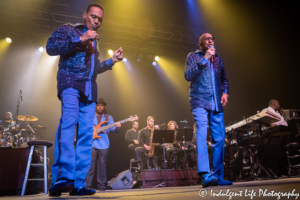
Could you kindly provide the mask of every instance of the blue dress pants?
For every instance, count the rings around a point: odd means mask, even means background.
[[[224,168],[223,161],[224,163],[225,143],[225,132],[224,119],[223,112],[218,112],[209,110],[202,108],[197,108],[192,110],[193,115],[196,122],[197,130],[197,141],[198,163],[198,172],[206,172],[210,173],[211,171],[209,165],[208,151],[206,142],[207,138],[207,125],[209,121],[209,127],[210,127],[212,143],[212,174],[219,176],[222,180],[224,176]]]
[[[86,186],[85,179],[90,166],[92,149],[93,121],[95,113],[96,103],[94,102],[89,102],[85,96],[79,93],[79,91],[73,88],[67,88],[61,92],[61,109],[62,113],[56,134],[54,149],[54,163],[52,167],[52,183],[62,179],[74,180],[74,188],[80,188]],[[75,128],[76,124],[78,131],[76,149],[74,147]]]

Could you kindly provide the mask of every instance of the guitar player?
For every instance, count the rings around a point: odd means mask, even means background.
[[[121,130],[121,125],[118,121],[113,128],[111,128],[102,132],[102,134],[98,134],[103,137],[93,140],[92,153],[91,163],[86,179],[86,183],[88,187],[91,187],[95,169],[96,161],[97,163],[97,186],[100,192],[101,191],[105,191],[106,185],[107,176],[106,175],[106,165],[108,156],[109,146],[109,133],[113,132],[118,134]],[[114,123],[114,119],[107,112],[105,108],[107,104],[102,97],[97,100],[95,115],[93,124],[96,126],[101,123],[101,122],[106,121],[105,125],[113,124]],[[80,138],[76,139],[80,140]]]

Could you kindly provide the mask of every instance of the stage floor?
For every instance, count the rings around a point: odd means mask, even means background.
[[[251,200],[251,194],[254,199],[280,199],[275,195],[279,193],[281,194],[281,199],[287,199],[286,195],[290,192],[291,196],[290,195],[289,200],[300,199],[300,178],[286,178],[284,179],[264,180],[244,182],[236,182],[230,186],[219,186],[209,187],[204,189],[201,185],[193,186],[176,187],[156,188],[139,189],[119,190],[108,190],[105,192],[97,192],[96,194],[89,196],[69,196],[68,194],[64,194],[60,197],[50,197],[47,195],[42,194],[32,195],[28,195],[23,197],[19,196],[1,197],[0,199],[15,199],[26,200],[49,199],[120,199],[136,200],[147,199],[159,199],[163,200],[168,199],[179,199],[183,200],[196,199],[206,199],[214,197],[216,199],[247,199]],[[202,198],[200,195],[206,196]],[[232,198],[229,197],[231,193]],[[221,195],[223,196],[216,196]]]

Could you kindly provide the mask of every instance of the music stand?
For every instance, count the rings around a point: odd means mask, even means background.
[[[174,141],[184,141],[184,146],[186,149],[186,142],[188,141],[192,141],[193,137],[193,129],[177,129],[176,140]],[[186,177],[187,181],[186,184],[188,185],[192,185],[190,184],[195,185],[189,181],[188,180],[188,175],[187,168],[185,165]],[[186,160],[187,158],[186,151],[184,148],[185,154],[186,159],[185,157]]]
[[[193,129],[177,129],[176,140],[174,141],[192,141],[193,137]]]
[[[174,130],[154,130],[153,134],[152,143],[161,143],[163,144],[163,148],[164,164],[164,170],[165,182],[159,184],[154,187],[155,188],[160,186],[163,187],[169,186],[168,185],[166,177],[166,171],[165,154],[165,148],[164,143],[173,143],[174,137]],[[169,185],[171,185],[170,183]]]

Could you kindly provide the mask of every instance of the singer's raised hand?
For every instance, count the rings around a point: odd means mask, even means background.
[[[90,30],[88,30],[84,35],[80,37],[81,43],[83,43],[83,44],[88,42],[90,40],[98,40],[99,38],[99,36],[96,31]]]
[[[115,51],[112,57],[113,62],[117,62],[122,61],[123,57],[123,49],[120,47],[119,49]]]

